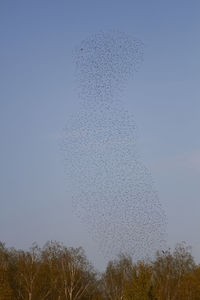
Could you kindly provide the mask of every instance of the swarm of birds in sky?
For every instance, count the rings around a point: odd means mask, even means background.
[[[157,249],[163,249],[166,238],[166,217],[154,186],[151,174],[142,162],[138,154],[136,144],[136,128],[133,116],[124,108],[122,99],[123,91],[126,86],[127,81],[131,79],[139,68],[143,60],[143,44],[140,40],[132,38],[124,33],[116,31],[98,33],[83,41],[74,51],[74,60],[76,68],[76,80],[78,95],[80,102],[80,110],[68,122],[65,129],[64,148],[67,177],[67,181],[75,210],[78,216],[84,223],[91,235],[98,244],[100,249],[107,259],[111,259],[119,253],[125,253],[130,255],[136,260],[145,259],[152,256]]]

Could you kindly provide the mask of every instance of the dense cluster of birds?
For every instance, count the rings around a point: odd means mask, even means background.
[[[166,216],[157,195],[150,172],[143,164],[137,152],[136,145],[136,127],[132,115],[124,109],[121,99],[122,93],[127,81],[135,74],[143,60],[143,45],[141,41],[130,37],[123,33],[116,31],[105,33],[99,33],[84,41],[74,50],[74,59],[76,67],[76,79],[80,102],[80,111],[68,121],[65,129],[64,146],[65,159],[68,185],[75,210],[79,217],[86,225],[91,235],[98,243],[101,250],[108,259],[121,252],[132,255],[135,260],[150,258],[156,250],[164,247],[166,236]]]

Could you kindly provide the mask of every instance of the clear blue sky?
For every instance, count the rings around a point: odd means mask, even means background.
[[[200,222],[200,140],[199,136],[200,126],[200,34],[200,1],[170,0],[166,1],[104,0],[65,1],[41,0],[28,1],[2,0],[0,4],[0,135],[1,139],[0,154],[0,240],[6,242],[7,246],[26,248],[35,240],[41,245],[48,240],[58,240],[70,246],[84,246],[89,257],[99,267],[104,260],[99,254],[95,245],[79,220],[73,215],[69,197],[66,191],[66,182],[62,155],[59,149],[60,136],[69,116],[79,108],[74,81],[74,68],[72,58],[72,50],[80,41],[101,30],[118,29],[141,39],[144,43],[144,63],[132,82],[128,84],[124,97],[124,104],[135,117],[139,133],[139,148],[144,162],[151,170],[160,198],[168,216],[168,244],[173,247],[176,242],[185,241],[193,247],[193,253],[200,262],[200,242],[199,238]]]

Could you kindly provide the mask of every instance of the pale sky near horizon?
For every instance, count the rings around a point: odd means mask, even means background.
[[[199,136],[200,124],[200,34],[200,2],[195,0],[141,1],[121,0],[49,1],[1,0],[0,5],[0,134],[1,138],[0,153],[0,240],[10,247],[27,248],[36,240],[41,246],[48,240],[57,240],[69,246],[83,246],[90,260],[100,269],[104,261],[83,225],[72,212],[70,197],[66,191],[67,185],[62,154],[59,146],[63,129],[69,117],[79,109],[74,78],[74,68],[72,54],[74,47],[87,37],[102,30],[116,29],[141,39],[144,44],[144,62],[134,79],[128,85],[123,97],[125,107],[134,115],[139,134],[138,148],[143,161],[151,171],[160,199],[168,217],[168,244],[171,248],[178,242],[185,241],[192,246],[195,259],[200,263],[200,241],[199,237],[200,223],[200,140]]]

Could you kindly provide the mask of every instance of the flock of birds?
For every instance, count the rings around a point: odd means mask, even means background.
[[[136,147],[136,132],[134,119],[130,113],[123,108],[122,93],[127,81],[133,76],[140,66],[143,60],[143,46],[142,42],[118,31],[105,32],[99,33],[84,41],[74,50],[74,59],[76,67],[76,80],[80,103],[80,112],[71,118],[65,127],[64,150],[67,176],[67,180],[76,213],[85,224],[92,237],[96,240],[105,257],[109,259],[122,252],[130,255],[136,260],[145,259],[153,255],[155,251],[164,247],[166,238],[166,217],[154,186],[151,174],[139,158]]]

